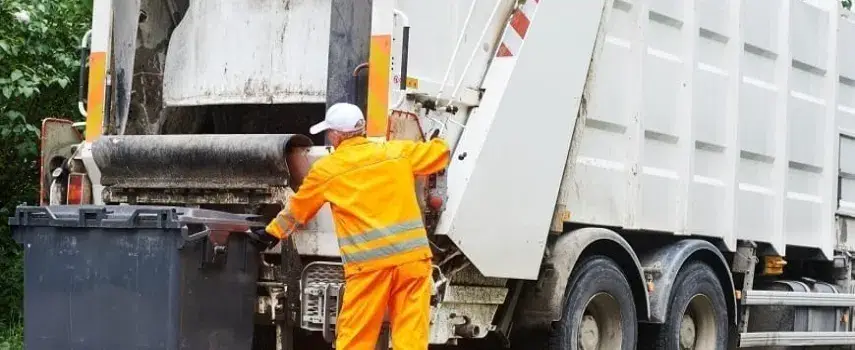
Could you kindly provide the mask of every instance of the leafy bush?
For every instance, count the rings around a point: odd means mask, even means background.
[[[18,324],[11,327],[0,329],[0,350],[19,350],[23,349],[23,329],[22,325]]]
[[[91,14],[91,1],[67,0],[1,0],[0,5],[0,165],[0,256],[0,349],[20,349],[21,332],[22,270],[20,249],[11,238],[5,219],[14,211],[15,206],[23,202],[33,203],[37,202],[38,174],[37,160],[39,126],[42,119],[48,117],[75,118],[77,94],[76,87],[80,39],[89,26]]]

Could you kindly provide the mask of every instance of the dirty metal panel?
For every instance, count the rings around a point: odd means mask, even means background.
[[[429,344],[446,344],[450,339],[469,338],[483,338],[496,328],[492,323],[499,306],[494,304],[460,304],[440,303],[436,307],[432,307],[431,314],[431,324],[429,336]]]
[[[326,97],[327,107],[340,102],[347,102],[355,104],[364,109],[367,81],[363,78],[354,75],[354,69],[361,64],[368,61],[369,53],[369,42],[371,31],[372,0],[331,0],[329,46],[328,67],[328,75]]]
[[[219,104],[274,103],[323,103],[326,98],[328,44],[330,27],[330,1],[304,0],[281,1],[277,0],[225,0],[221,1],[193,0],[185,16],[173,33],[167,53],[164,76],[164,99],[167,106]]]
[[[452,275],[448,277],[452,284],[485,286],[494,287],[505,287],[507,283],[507,279],[501,278],[492,278],[486,277],[474,266],[471,264]]]
[[[116,87],[114,102],[117,106],[115,116],[107,126],[107,134],[143,134],[176,133],[164,130],[163,125],[181,124],[181,133],[194,133],[195,123],[203,118],[193,118],[184,111],[166,110],[163,101],[163,73],[165,57],[171,33],[186,12],[189,0],[142,0],[139,5],[139,13],[125,19],[135,22],[133,35],[124,39],[113,38],[116,45],[125,45],[130,40],[133,55],[132,66],[123,65],[114,67],[113,83]],[[131,99],[126,112],[121,109],[125,97]],[[131,82],[128,90],[122,90],[121,85],[127,87],[127,81]]]
[[[140,0],[114,1],[113,17],[113,55],[112,70],[115,75],[113,84],[115,88],[114,98],[115,110],[113,115],[116,134],[124,134],[130,105],[130,99],[136,47],[136,42],[140,12]]]
[[[460,286],[455,285],[451,285],[447,287],[442,303],[480,304],[502,305],[504,302],[508,293],[508,289],[503,287]]]
[[[178,191],[158,189],[127,189],[112,187],[106,188],[103,193],[102,198],[105,203],[131,203],[136,204],[181,205],[224,204],[240,204],[244,205],[267,204],[279,204],[284,194],[291,192],[289,188],[282,186],[261,190],[234,190]]]
[[[328,204],[322,207],[314,218],[307,223],[307,226],[292,236],[297,250],[301,255],[331,257],[337,258],[340,257],[340,253],[331,210]]]

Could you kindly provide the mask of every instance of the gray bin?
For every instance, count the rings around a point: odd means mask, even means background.
[[[27,349],[248,349],[252,346],[254,308],[260,254],[248,235],[244,234],[248,228],[262,225],[246,216],[199,209],[160,207],[114,206],[64,206],[30,207],[18,207],[9,223],[16,241],[24,246],[24,342]]]

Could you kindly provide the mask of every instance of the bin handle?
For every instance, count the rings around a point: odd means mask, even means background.
[[[48,217],[52,221],[57,220],[57,217],[46,207],[17,207],[17,213],[16,218],[19,224],[24,226],[29,225],[30,219],[33,214],[42,214]]]
[[[80,208],[78,211],[78,227],[86,227],[86,221],[92,219],[96,220],[100,224],[105,217],[107,212],[105,208]]]
[[[191,242],[196,241],[208,236],[211,232],[211,230],[206,226],[205,225],[205,229],[201,231],[191,234],[186,236],[185,241]]]
[[[228,249],[228,240],[225,243],[217,242],[216,233],[223,231],[212,230],[206,225],[204,230],[185,236],[185,242],[191,242],[207,238],[204,242],[204,246],[203,251],[200,257],[200,268],[203,268],[207,266],[221,266],[224,264],[227,257]]]
[[[175,218],[176,214],[175,209],[142,209],[142,208],[134,211],[128,218],[125,223],[129,225],[132,225],[139,222],[140,216],[145,214],[152,215],[156,216],[157,220],[157,228],[166,228],[167,218],[174,222],[178,220]]]
[[[198,241],[206,238],[213,244],[219,246],[224,246],[228,245],[228,237],[233,233],[228,231],[222,230],[212,229],[206,225],[205,228],[198,232],[185,236],[185,241],[190,242]],[[225,235],[225,241],[221,238]],[[224,235],[221,233],[227,233]]]

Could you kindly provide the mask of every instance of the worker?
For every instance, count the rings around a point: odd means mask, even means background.
[[[335,149],[332,154],[315,162],[296,193],[263,232],[275,242],[284,239],[311,219],[325,203],[330,203],[345,275],[345,287],[341,311],[337,318],[336,348],[347,350],[374,350],[387,309],[391,328],[393,348],[397,350],[419,349],[426,350],[428,346],[430,302],[432,287],[432,255],[415,191],[415,176],[429,175],[446,168],[451,153],[445,142],[437,138],[427,142],[396,140],[383,143],[372,142],[365,137],[365,122],[361,110],[353,104],[338,103],[329,108],[323,121],[311,127],[311,134],[324,132]]]

